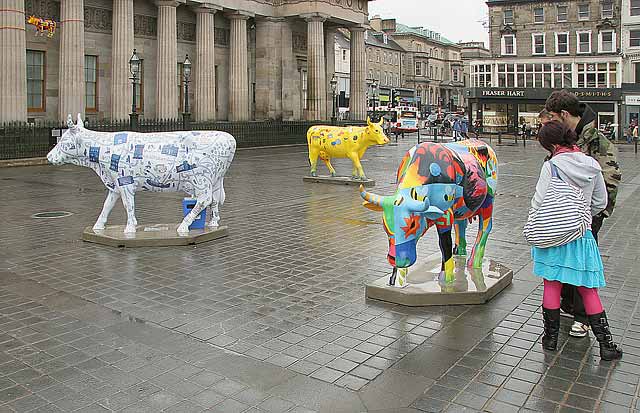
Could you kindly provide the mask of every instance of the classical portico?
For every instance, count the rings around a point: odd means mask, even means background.
[[[92,119],[127,120],[132,109],[132,89],[129,61],[134,48],[144,64],[137,93],[137,110],[142,118],[161,119],[180,118],[184,90],[179,65],[188,53],[193,65],[189,94],[194,121],[270,119],[294,120],[298,119],[329,120],[334,105],[330,81],[335,70],[334,47],[336,30],[350,29],[352,46],[351,99],[351,119],[362,120],[366,117],[364,26],[367,22],[367,0],[339,3],[328,0],[302,0],[295,2],[267,2],[260,0],[210,0],[186,2],[182,0],[38,0],[4,0],[6,7],[0,9],[0,39],[3,74],[0,78],[0,121],[24,121],[28,118],[61,121],[70,113],[81,113]],[[25,15],[33,15],[57,21],[58,27],[53,37],[34,36],[35,27],[25,24]]]

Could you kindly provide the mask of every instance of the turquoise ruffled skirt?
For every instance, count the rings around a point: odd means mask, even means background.
[[[604,270],[598,247],[591,231],[587,231],[584,237],[561,246],[548,248],[532,248],[533,274],[549,281],[559,281],[563,283],[591,288],[599,288],[605,286]]]

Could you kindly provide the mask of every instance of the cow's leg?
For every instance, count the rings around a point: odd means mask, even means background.
[[[327,167],[330,173],[330,176],[334,177],[335,175],[336,177],[336,172],[330,161],[330,158],[326,157],[328,158],[322,158],[323,161]]]
[[[213,196],[209,187],[207,190],[201,193],[196,193],[196,203],[192,210],[186,215],[181,223],[177,228],[177,232],[181,234],[188,234],[189,230],[189,226],[192,224],[195,219],[205,208],[211,204]]]
[[[454,280],[454,261],[453,257],[452,230],[452,225],[443,225],[437,224],[438,235],[439,239],[439,244],[442,256],[441,274],[444,274],[445,283],[452,283]]]
[[[108,219],[108,217],[119,197],[120,196],[118,192],[114,190],[108,190],[108,193],[104,203],[102,211],[93,227],[93,231],[103,230],[105,229],[105,225]]]
[[[127,185],[120,188],[120,196],[121,196],[123,205],[127,214],[127,223],[124,232],[127,233],[135,233],[136,231],[137,221],[135,215],[135,193],[133,185]]]
[[[454,255],[461,256],[466,256],[466,237],[467,219],[461,220],[456,220],[454,226],[455,224],[455,240]]]
[[[473,248],[468,260],[467,265],[474,268],[481,268],[486,246],[487,240],[492,228],[492,221],[493,199],[489,197],[487,197],[480,210],[478,215],[479,217],[479,227],[477,237]]]
[[[226,197],[223,185],[223,179],[221,178],[218,186],[213,185],[212,195],[212,199],[210,207],[211,213],[211,217],[208,226],[211,228],[217,228],[219,225],[220,216],[219,215],[219,206],[223,205]]]
[[[353,172],[352,178],[358,180],[366,180],[366,177],[363,170],[359,157],[357,153],[353,153],[348,155],[349,159],[352,161],[353,165],[353,169],[354,173]]]
[[[317,166],[320,149],[314,146],[309,146],[309,155],[310,169],[310,173],[312,177],[316,177],[317,175]]]

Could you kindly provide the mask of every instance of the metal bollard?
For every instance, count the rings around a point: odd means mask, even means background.
[[[635,141],[634,144],[634,149],[636,155],[638,152],[638,139],[637,137],[633,140]]]
[[[434,128],[434,142],[438,143],[438,128],[436,128],[438,127]]]
[[[498,143],[499,145],[502,144],[502,137],[501,132],[498,132]]]
[[[417,131],[417,144],[420,144],[420,129],[418,126]]]
[[[523,147],[527,148],[526,147],[526,141],[528,137],[525,135],[523,135]]]

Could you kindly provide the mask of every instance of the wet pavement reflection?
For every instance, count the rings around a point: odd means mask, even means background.
[[[501,163],[494,227],[485,256],[514,271],[513,284],[485,305],[408,307],[365,299],[365,285],[388,275],[387,240],[376,213],[363,209],[356,188],[301,182],[309,167],[304,147],[239,151],[225,183],[227,202],[221,210],[221,223],[230,229],[226,238],[195,246],[121,249],[80,241],[82,230],[94,222],[105,196],[99,181],[89,170],[66,166],[0,169],[0,352],[0,411],[202,411],[359,411],[407,408],[428,411],[627,411],[637,409],[640,350],[640,316],[637,312],[640,289],[635,269],[640,230],[637,215],[640,164],[631,151],[621,150],[624,179],[620,204],[603,229],[602,247],[608,284],[602,293],[616,340],[622,341],[626,356],[618,363],[600,363],[593,339],[568,339],[569,320],[563,320],[558,353],[543,354],[538,341],[542,330],[539,281],[531,274],[530,255],[520,233],[543,155],[537,147],[495,146]],[[375,192],[391,192],[398,161],[416,139],[407,137],[400,145],[369,149],[364,162],[368,175],[376,181]],[[136,206],[140,222],[178,223],[182,216],[178,194],[140,194]],[[483,289],[494,280],[468,273],[448,288],[457,291]],[[434,233],[427,233],[418,246],[419,262],[439,251]],[[73,215],[55,219],[33,219],[35,213],[69,210]],[[126,215],[118,204],[109,223],[124,224]],[[336,161],[336,169],[345,171],[349,164]],[[475,237],[475,229],[469,228],[468,239]]]

